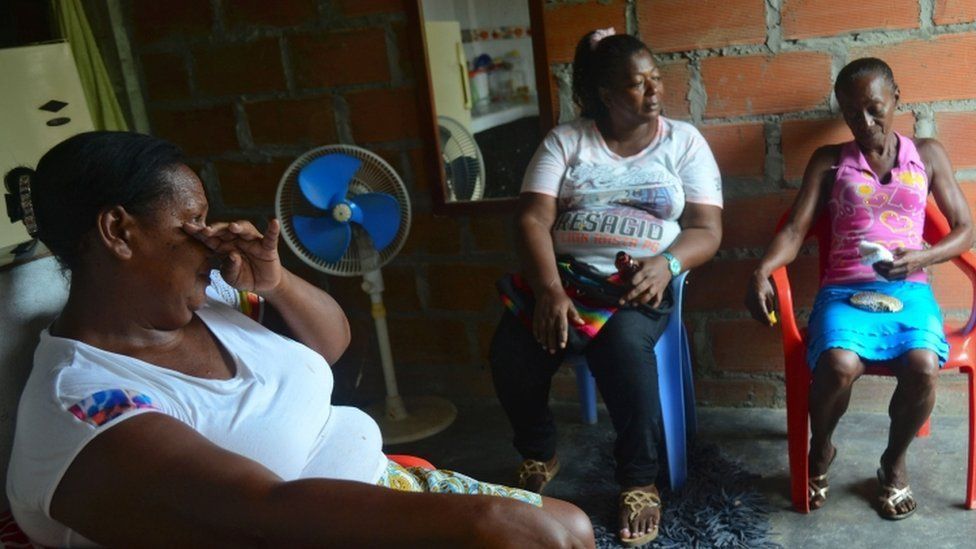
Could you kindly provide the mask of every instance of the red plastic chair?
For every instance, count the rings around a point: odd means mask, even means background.
[[[806,330],[798,327],[794,313],[793,300],[786,267],[782,267],[773,272],[772,277],[777,296],[784,350],[787,413],[787,431],[793,507],[799,512],[808,513],[810,509],[807,493],[808,475],[809,429],[808,404],[811,376],[806,360]],[[953,330],[946,326],[946,333],[950,348],[950,357],[943,369],[957,369],[968,376],[969,394],[969,424],[968,467],[965,504],[967,509],[976,509],[976,377],[973,372],[976,367],[976,335],[972,332],[976,324],[976,255],[969,251],[952,260],[968,277],[973,285],[974,303],[969,319],[962,328]],[[926,208],[926,220],[922,236],[926,242],[936,243],[950,232],[948,223],[935,204],[930,201]],[[820,254],[819,261],[821,280],[827,265],[827,252],[830,248],[829,220],[822,214],[805,238],[817,238]],[[888,368],[871,367],[865,372],[870,375],[894,375]],[[917,434],[926,437],[929,433],[929,419]],[[788,219],[788,211],[781,219],[777,227],[777,233]]]
[[[415,456],[405,455],[387,455],[387,458],[395,462],[404,467],[419,467],[425,469],[432,470],[436,469],[429,461]]]

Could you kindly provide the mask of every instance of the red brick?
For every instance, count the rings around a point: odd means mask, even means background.
[[[355,16],[382,13],[398,13],[403,12],[404,6],[403,0],[337,0],[336,2],[344,14],[348,16]]]
[[[420,311],[420,298],[417,293],[417,277],[414,267],[407,265],[400,265],[395,262],[383,268],[383,302],[389,315],[406,312],[411,313]],[[329,294],[345,309],[347,315],[352,311],[358,311],[369,314],[370,306],[369,296],[362,289],[363,279],[359,276],[345,277],[337,276],[329,278]]]
[[[321,87],[376,82],[389,82],[390,76],[384,30],[377,28],[344,31],[334,31],[319,35],[307,35],[295,36],[290,39],[291,58],[295,71],[296,84],[301,87]]]
[[[546,39],[546,49],[550,63],[572,63],[578,41],[587,33],[598,28],[613,27],[619,32],[625,32],[627,6],[625,0],[612,0],[601,2],[591,0],[583,3],[561,4],[547,3],[545,7],[544,20]]]
[[[686,311],[745,311],[744,298],[749,280],[759,262],[758,258],[747,260],[714,260],[692,270],[688,276],[689,284],[685,299]],[[813,255],[800,255],[788,269],[795,306],[803,309],[811,307],[816,293],[819,287],[818,258]]]
[[[257,163],[221,160],[215,162],[224,205],[232,207],[273,207],[276,189],[282,175],[290,164],[292,160],[275,160],[271,162]]]
[[[276,0],[272,3],[265,0],[223,0],[225,18],[230,27],[235,27],[251,25],[258,26],[285,26],[298,25],[315,21],[317,17],[317,9],[315,0]]]
[[[383,267],[382,273],[385,289],[383,295],[384,302],[387,309],[392,312],[415,312],[421,310],[421,305],[418,294],[416,280],[416,271],[414,267],[394,264]]]
[[[938,25],[961,23],[976,21],[976,4],[969,0],[935,0],[933,19],[934,23]]]
[[[831,36],[851,32],[878,29],[882,30],[918,28],[920,21],[918,0],[862,0],[855,2],[848,0],[785,0],[781,12],[781,22],[785,39],[799,39],[820,36]]]
[[[687,61],[683,60],[677,63],[663,64],[659,65],[664,86],[664,94],[663,101],[664,113],[668,118],[685,119],[691,118],[688,99],[690,75]]]
[[[390,322],[389,330],[394,359],[398,365],[397,374],[411,375],[409,368],[401,368],[401,364],[454,364],[467,362],[471,357],[471,351],[464,323],[460,321],[430,317],[408,321]]]
[[[178,54],[162,53],[148,53],[141,56],[141,62],[145,79],[145,88],[151,101],[181,99],[187,98],[191,96],[188,74],[183,56]]]
[[[901,92],[901,103],[909,103],[976,98],[976,80],[972,76],[976,71],[976,32],[939,36],[930,40],[909,41],[896,44],[855,50],[851,52],[851,59],[870,56],[883,58],[892,68]]]
[[[214,95],[236,95],[250,93],[281,90],[285,89],[285,83],[278,40],[273,37],[245,43],[231,43],[195,48],[194,55],[196,62],[195,72],[200,91]]]
[[[411,34],[418,31],[402,23],[392,23],[391,27],[394,32],[397,58],[395,66],[399,66],[402,77],[407,80],[412,80],[416,78],[416,70],[414,64],[414,59],[422,59],[425,54],[417,51],[419,49],[411,38]]]
[[[400,254],[422,253],[444,255],[456,255],[461,251],[460,238],[460,229],[455,218],[443,216],[433,216],[415,211],[412,218],[410,232]]]
[[[476,249],[484,251],[506,251],[514,249],[514,219],[511,212],[499,215],[480,214],[469,218],[470,226]]]
[[[943,312],[954,309],[963,310],[968,313],[973,303],[973,293],[972,284],[964,272],[950,262],[946,262],[930,268],[934,294]]]
[[[133,33],[137,42],[144,44],[168,37],[177,36],[198,36],[210,34],[213,26],[213,15],[210,2],[197,0],[173,0],[165,2],[145,1],[132,2],[132,13]]]
[[[432,173],[428,168],[428,158],[429,154],[427,150],[422,148],[413,148],[408,151],[408,156],[414,179],[414,189],[419,192],[425,192],[430,190],[433,185],[440,185],[440,181],[435,181],[431,174]],[[440,169],[436,165],[435,169]]]
[[[350,112],[350,121],[353,137],[357,143],[365,143],[415,138],[419,135],[418,103],[419,99],[415,88],[398,88],[394,89],[381,89],[352,92],[346,96]]]
[[[811,109],[825,105],[831,92],[830,69],[831,58],[826,54],[811,52],[790,52],[771,57],[764,56],[716,57],[707,58],[702,61],[702,73],[708,100],[705,113],[706,117],[719,117],[779,113]]]
[[[429,307],[435,309],[458,311],[483,311],[488,306],[497,304],[499,300],[494,284],[505,272],[505,268],[495,265],[450,264],[446,265],[430,264],[427,269],[427,280],[430,294]]]
[[[762,379],[744,379],[732,378],[730,379],[697,379],[695,384],[696,398],[698,405],[711,406],[747,406],[772,407],[777,404],[777,394],[782,382]]]
[[[155,134],[180,146],[188,156],[201,156],[233,150],[239,148],[236,136],[234,113],[231,106],[225,105],[199,109],[175,111],[154,110],[150,115]]]
[[[764,124],[740,124],[734,125],[705,126],[700,128],[716,159],[723,177],[748,176],[760,176],[764,173],[765,152]]]
[[[640,35],[655,52],[681,51],[749,44],[761,44],[765,42],[766,32],[764,0],[698,0],[692,3],[685,0],[644,0],[636,5]]]
[[[956,112],[954,113],[936,113],[935,117],[939,141],[943,144],[947,151],[950,161],[955,169],[976,168],[976,149],[973,145],[976,141],[976,112]]]
[[[795,191],[783,191],[773,194],[730,199],[725,202],[722,245],[723,249],[764,247],[769,244],[774,234],[777,223],[784,213],[792,206],[795,196]]]
[[[719,371],[732,372],[782,372],[784,360],[781,333],[780,328],[767,326],[751,319],[741,320],[714,320],[709,323],[709,334],[714,361]]]
[[[826,120],[798,120],[782,122],[782,149],[785,165],[785,178],[790,179],[801,178],[809,161],[816,149],[823,145],[847,142],[853,139],[852,134],[841,118]],[[896,114],[894,125],[895,130],[905,135],[914,136],[914,115],[910,113]]]
[[[256,144],[281,144],[309,146],[317,146],[335,142],[337,137],[331,96],[310,99],[263,101],[245,105],[252,137]]]

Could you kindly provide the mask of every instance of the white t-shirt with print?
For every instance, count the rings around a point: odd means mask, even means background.
[[[231,380],[201,379],[43,331],[34,359],[34,366],[19,405],[13,453],[7,479],[7,495],[17,522],[33,541],[50,547],[89,546],[94,544],[50,517],[50,503],[56,488],[77,454],[96,436],[127,419],[145,413],[163,413],[180,420],[220,447],[259,462],[284,480],[320,477],[376,483],[387,464],[377,423],[359,409],[330,405],[334,379],[329,366],[322,356],[303,345],[271,331],[226,304],[213,300],[219,296],[208,288],[208,303],[196,313],[233,358],[237,369]]]
[[[571,255],[608,275],[616,271],[614,261],[617,251],[623,250],[633,257],[655,256],[668,248],[681,231],[678,221],[687,202],[723,206],[721,178],[715,159],[700,132],[688,123],[659,117],[658,133],[643,151],[628,157],[621,157],[608,148],[594,121],[583,118],[553,128],[538,148],[526,172],[521,191],[539,193],[557,198],[558,215],[552,230],[555,253]]]

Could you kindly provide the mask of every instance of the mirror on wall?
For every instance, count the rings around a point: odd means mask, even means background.
[[[434,186],[434,202],[439,206],[464,205],[466,209],[474,205],[508,203],[518,195],[525,169],[551,121],[546,63],[538,54],[543,54],[541,20],[541,2],[537,0],[418,0],[417,14],[422,33],[427,78],[425,82],[430,100],[433,141],[436,145],[438,167],[442,177]]]

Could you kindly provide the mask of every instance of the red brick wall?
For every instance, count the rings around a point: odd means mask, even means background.
[[[419,129],[415,60],[407,45],[419,30],[407,26],[404,0],[221,0],[128,1],[125,5],[153,132],[184,146],[206,184],[217,216],[261,219],[273,213],[273,195],[281,173],[295,157],[313,146],[338,142],[354,143],[375,150],[401,174],[414,199],[414,226],[401,254],[384,270],[391,336],[399,380],[405,393],[441,394],[456,399],[493,395],[486,367],[487,348],[500,310],[491,282],[515,263],[509,214],[441,217],[430,215],[430,178]],[[726,181],[725,238],[717,260],[691,273],[685,320],[691,332],[700,402],[711,404],[777,406],[783,403],[779,334],[750,322],[741,306],[744,286],[780,215],[790,204],[807,159],[818,145],[849,139],[831,96],[831,81],[843,63],[866,54],[888,58],[902,87],[903,108],[897,119],[898,131],[936,136],[944,141],[969,198],[976,198],[976,158],[970,137],[976,136],[976,34],[967,25],[976,20],[972,2],[960,0],[863,0],[852,10],[852,2],[796,0],[570,0],[545,3],[546,46],[553,65],[570,63],[577,38],[592,28],[609,26],[641,36],[658,54],[667,86],[665,104],[668,115],[695,123],[712,145]],[[353,346],[337,367],[339,398],[369,400],[383,395],[378,355],[367,299],[355,278],[324,277],[289,259],[289,265],[331,290],[353,321]],[[949,315],[959,316],[972,297],[966,282],[948,267],[935,269],[936,290]],[[808,305],[816,290],[815,257],[804,255],[792,270],[797,298]],[[575,400],[572,374],[557,376],[554,398]],[[361,368],[365,383],[355,392],[350,385]]]
[[[665,114],[694,123],[703,133],[715,153],[725,181],[724,239],[716,260],[690,273],[685,322],[692,334],[699,402],[708,404],[782,406],[782,355],[779,331],[766,329],[749,319],[742,305],[744,288],[780,216],[791,205],[808,159],[818,146],[850,140],[832,94],[832,81],[843,64],[859,57],[878,56],[890,62],[901,89],[902,107],[896,118],[896,130],[907,135],[935,136],[944,142],[970,204],[976,197],[976,83],[976,30],[976,2],[961,0],[734,0],[715,1],[641,0],[608,2],[567,0],[546,3],[547,44],[554,69],[571,60],[576,39],[589,30],[610,25],[640,37],[652,48],[666,76]],[[968,281],[950,264],[933,269],[936,294],[948,318],[963,318],[974,298]],[[789,268],[801,313],[806,314],[817,289],[817,258],[806,252]],[[882,410],[891,384],[873,382],[858,390],[862,400]],[[558,90],[553,97],[570,97]]]

